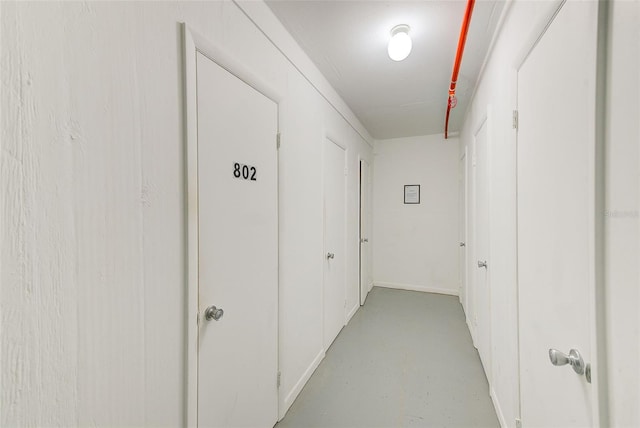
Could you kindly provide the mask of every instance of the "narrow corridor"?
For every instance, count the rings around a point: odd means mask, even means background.
[[[474,347],[457,297],[374,287],[366,302],[340,334],[328,351],[327,355],[277,428],[296,427],[495,427],[499,425],[489,394],[489,389],[477,351]]]

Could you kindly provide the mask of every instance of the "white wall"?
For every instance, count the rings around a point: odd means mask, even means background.
[[[490,228],[491,298],[492,324],[492,364],[491,393],[502,425],[513,427],[519,414],[518,359],[517,347],[516,196],[516,149],[511,111],[515,108],[516,86],[514,68],[522,57],[524,48],[531,45],[557,2],[512,1],[505,9],[505,17],[469,108],[460,135],[460,150],[470,146],[477,125],[490,109],[492,118],[492,131],[489,150]],[[638,227],[638,143],[639,91],[638,46],[639,35],[638,2],[613,1],[612,23],[610,27],[611,47],[608,109],[607,200],[608,211],[631,212],[626,218],[610,217],[607,221],[607,277],[606,290],[608,343],[610,347],[608,362],[611,426],[639,426],[640,418],[637,404],[640,398],[640,378],[636,362],[640,359],[638,333],[639,327],[638,261],[640,257]]]
[[[640,371],[640,282],[640,2],[613,1],[610,9],[609,54],[608,62],[607,97],[605,175],[606,185],[605,208],[605,268],[606,333],[608,345],[608,368],[610,427],[640,427]]]
[[[1,385],[0,426],[183,426],[185,419],[185,160],[181,21],[226,50],[285,96],[282,105],[280,165],[280,304],[281,412],[287,409],[325,352],[322,348],[322,141],[328,132],[348,147],[348,306],[356,309],[358,288],[358,155],[371,161],[371,138],[263,3],[201,2],[1,3],[2,76],[1,205]]]
[[[458,295],[458,272],[458,171],[459,159],[457,138],[444,139],[442,134],[375,141],[373,183],[373,245],[374,285]],[[420,184],[420,205],[404,204],[404,185]]]

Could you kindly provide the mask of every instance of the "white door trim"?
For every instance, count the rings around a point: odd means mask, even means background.
[[[282,122],[280,102],[284,99],[280,93],[261,79],[247,67],[238,61],[223,49],[205,38],[190,28],[186,23],[182,23],[184,53],[184,127],[186,146],[186,220],[187,224],[185,264],[187,272],[187,289],[186,322],[187,336],[186,347],[186,427],[198,427],[198,314],[199,273],[198,264],[199,258],[198,167],[196,54],[199,52],[274,102],[278,105],[278,131]],[[274,146],[276,141],[274,135]]]

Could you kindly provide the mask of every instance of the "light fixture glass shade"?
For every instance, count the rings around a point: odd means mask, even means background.
[[[395,61],[401,61],[408,57],[412,48],[412,41],[409,35],[409,26],[405,25],[398,25],[391,30],[391,38],[388,45],[388,53],[390,58]]]

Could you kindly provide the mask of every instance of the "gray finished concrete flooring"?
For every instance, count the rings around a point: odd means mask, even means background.
[[[328,351],[326,356],[277,428],[400,427],[500,427],[489,394],[489,387],[477,352],[473,345],[458,298],[451,296],[380,288],[374,287],[366,302],[342,331]]]

